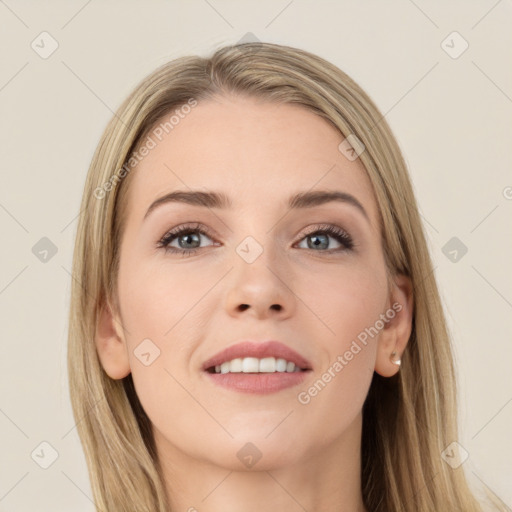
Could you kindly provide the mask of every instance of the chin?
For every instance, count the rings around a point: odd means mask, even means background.
[[[276,431],[267,438],[268,432],[255,434],[254,429],[247,431],[245,435],[239,435],[225,444],[217,444],[214,454],[210,452],[208,459],[213,463],[228,470],[237,471],[271,471],[297,464],[301,459],[306,457],[304,450],[297,447],[305,447],[305,442],[299,442],[295,440],[291,440],[289,436],[280,436]]]

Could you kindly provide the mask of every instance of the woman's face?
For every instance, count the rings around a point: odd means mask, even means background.
[[[151,421],[159,453],[186,456],[231,469],[249,467],[255,462],[260,470],[307,460],[350,442],[357,449],[361,423],[361,409],[382,350],[388,359],[391,349],[391,318],[400,316],[392,306],[379,234],[377,205],[362,163],[339,145],[345,140],[327,121],[298,106],[263,103],[249,98],[223,97],[195,105],[167,134],[161,129],[150,136],[156,144],[132,171],[126,220],[121,246],[118,282],[119,312],[116,342],[99,349],[102,364],[111,377],[120,379],[131,372],[138,396]],[[258,373],[260,360],[241,361],[247,372],[233,372],[214,375],[204,370],[204,364],[219,352],[243,341],[253,341],[256,346],[273,339],[299,354],[307,362],[305,372]],[[196,191],[221,195],[230,205],[218,205],[210,198],[204,207],[184,200],[154,202],[179,190],[182,198]],[[321,192],[350,194],[362,207],[356,206],[354,200],[312,200],[289,206],[290,197]],[[184,225],[189,231],[167,239],[167,248],[160,243],[166,234]],[[244,358],[242,353],[232,353],[227,360]],[[392,362],[380,372],[394,373]]]

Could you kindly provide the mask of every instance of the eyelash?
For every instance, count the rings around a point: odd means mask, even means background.
[[[202,248],[188,249],[177,249],[168,245],[175,239],[186,234],[198,233],[213,239],[212,233],[198,222],[196,225],[182,225],[168,232],[161,238],[157,244],[157,248],[163,248],[167,253],[179,254],[183,257],[191,256]],[[326,224],[316,226],[314,230],[305,233],[299,241],[300,242],[307,237],[316,234],[324,234],[329,235],[345,247],[332,250],[316,251],[309,249],[308,250],[316,252],[337,253],[353,250],[356,245],[349,234],[337,226]]]

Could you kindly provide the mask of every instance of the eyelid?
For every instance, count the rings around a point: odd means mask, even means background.
[[[345,229],[338,225],[333,223],[317,223],[307,227],[305,232],[302,232],[301,236],[303,237],[317,232],[326,231],[334,229],[341,232],[350,237],[349,233]]]
[[[211,229],[199,222],[187,222],[179,225],[166,231],[160,240],[160,241],[167,237],[168,235],[180,233],[188,230],[193,231],[198,231],[212,238],[218,236]],[[310,229],[304,228],[308,231],[301,231],[301,237],[299,241],[304,237],[317,232],[334,228],[347,235],[347,238],[351,238],[349,233],[343,228],[335,224],[323,223],[311,225]]]

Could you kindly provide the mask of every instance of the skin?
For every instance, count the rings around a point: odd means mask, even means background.
[[[125,232],[122,239],[118,289],[119,308],[103,308],[96,344],[101,363],[110,378],[120,379],[132,372],[138,397],[151,421],[172,510],[222,512],[274,510],[299,511],[364,511],[360,487],[361,411],[374,371],[384,376],[394,375],[400,368],[390,360],[393,350],[400,356],[412,331],[412,287],[408,278],[399,275],[389,285],[380,240],[377,203],[361,160],[350,161],[337,148],[345,138],[324,119],[296,105],[276,105],[245,97],[224,96],[198,104],[137,166],[131,177]],[[218,387],[200,370],[202,363],[227,346],[245,340],[280,340],[310,360],[313,369],[303,384],[267,395],[247,394]],[[396,301],[403,307],[308,404],[300,404],[297,395],[308,390],[366,328],[372,326]],[[201,248],[188,258],[167,252],[156,244],[171,228],[196,221],[213,230],[213,238],[201,236]],[[213,190],[226,193],[234,204],[230,211],[176,203],[160,206],[142,220],[152,201],[173,190]],[[333,202],[303,210],[288,210],[285,203],[293,192],[317,190],[340,190],[356,196],[368,213],[369,221],[351,204]],[[332,252],[344,246],[330,235],[320,241],[330,245],[311,249],[307,244],[319,224],[333,224],[347,231],[356,245],[352,251]],[[248,235],[262,246],[264,252],[250,265],[235,250]],[[147,337],[160,349],[160,356],[146,367],[133,352]],[[236,455],[250,441],[262,455],[250,469]],[[183,236],[170,243],[177,250],[188,241]]]

